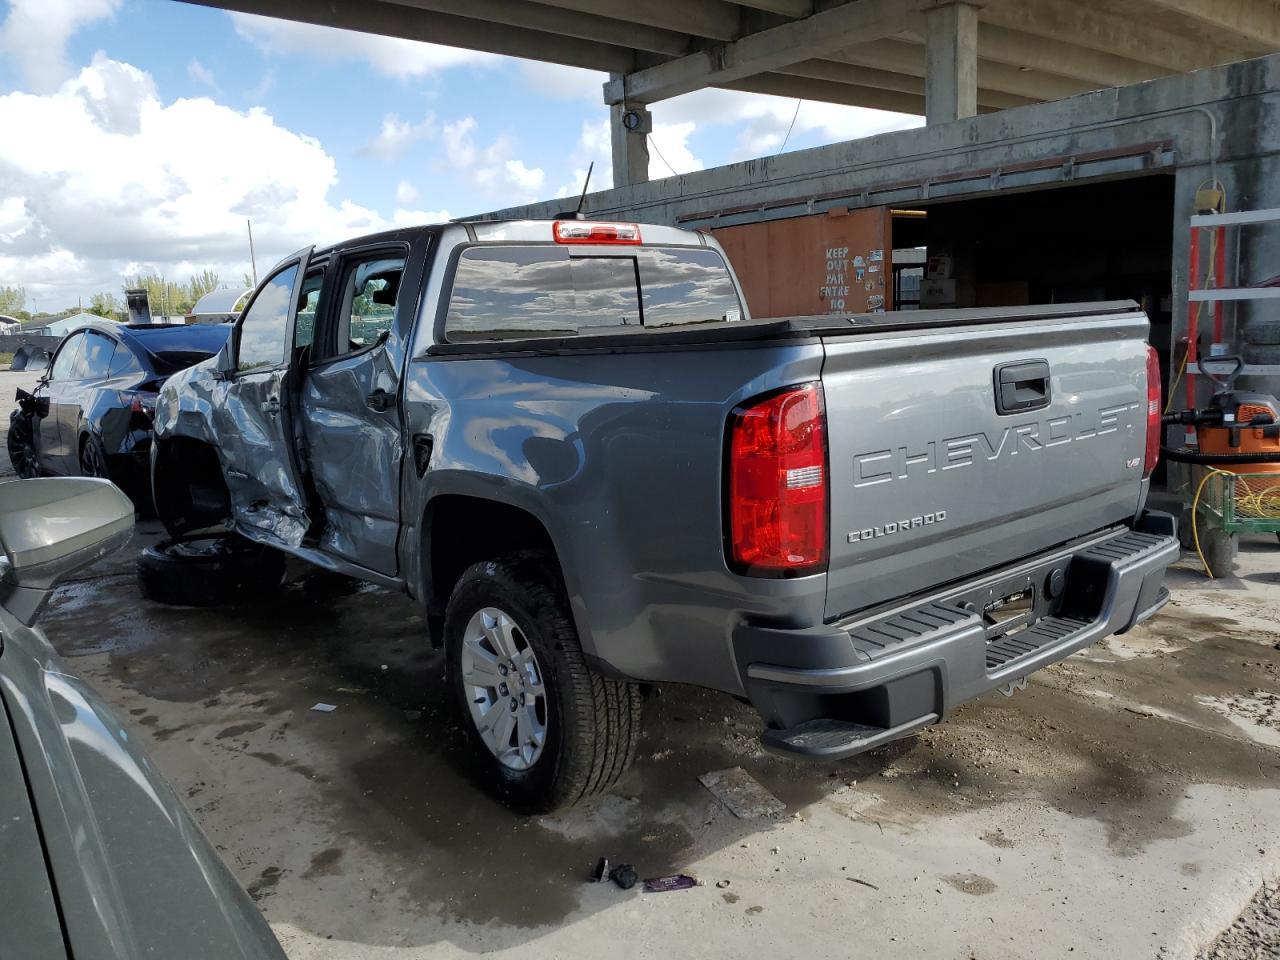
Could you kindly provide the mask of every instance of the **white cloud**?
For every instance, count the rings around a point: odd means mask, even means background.
[[[924,125],[923,117],[865,108],[805,101],[796,114],[796,100],[765,95],[715,89],[705,89],[658,104],[653,108],[656,138],[662,127],[693,123],[696,128],[732,124],[744,124],[731,160],[749,159],[778,152],[794,115],[796,123],[787,147],[792,148],[803,134],[815,134],[820,143],[831,143]],[[659,147],[680,173],[686,172],[668,150],[666,140],[659,138]]]
[[[411,143],[432,137],[435,132],[435,118],[433,114],[429,114],[417,123],[402,120],[397,114],[391,113],[384,117],[378,134],[361,148],[363,152],[387,159],[394,159],[400,156]]]
[[[399,208],[394,211],[392,219],[394,226],[401,227],[443,223],[454,218],[447,209],[432,211]]]
[[[704,162],[693,154],[687,142],[699,126],[695,121],[689,120],[676,123],[660,123],[655,120],[649,143],[649,177],[653,179],[684,174],[704,168]]]
[[[17,64],[29,88],[38,92],[46,92],[54,89],[73,72],[66,59],[65,46],[70,36],[84,25],[111,15],[119,8],[122,0],[10,0],[8,16],[0,27],[0,52]]]
[[[218,87],[214,73],[197,58],[193,58],[188,64],[187,71],[189,78],[195,82],[216,91]]]
[[[245,98],[256,105],[264,101],[276,85],[276,77],[274,71],[267,70],[257,84],[245,91]]]
[[[237,33],[271,54],[302,54],[324,62],[345,61],[364,61],[382,74],[402,79],[420,77],[460,65],[492,65],[501,62],[502,58],[486,53],[398,38],[394,38],[236,12],[231,14]]]
[[[591,180],[587,190],[594,192],[612,188],[612,165],[609,120],[606,118],[598,121],[584,121],[577,146],[572,155],[575,161],[584,164],[573,170],[571,179],[560,187],[555,193],[556,198],[577,197],[582,193],[588,170],[588,164],[595,164],[591,169]]]
[[[203,97],[163,103],[149,74],[101,55],[53,94],[11,93],[0,97],[0,129],[42,131],[41,137],[0,138],[0,284],[23,284],[42,307],[61,306],[95,290],[118,290],[123,273],[155,269],[180,278],[184,272],[211,266],[227,279],[237,279],[249,266],[244,220],[252,218],[260,266],[308,242],[331,241],[386,227],[389,222],[377,212],[348,201],[334,202],[329,195],[337,180],[336,163],[315,139],[284,129],[261,107],[243,113]],[[180,146],[201,143],[198,151]]]
[[[520,160],[513,159],[506,161],[505,166],[509,180],[519,187],[529,191],[536,191],[540,189],[545,179],[544,171],[539,168],[530,169]]]
[[[419,191],[410,183],[406,180],[400,180],[396,187],[395,200],[398,205],[404,206],[415,203],[419,198]]]
[[[459,120],[444,124],[441,130],[445,165],[466,177],[494,197],[509,205],[535,201],[542,198],[539,193],[545,180],[545,172],[540,168],[530,168],[521,160],[511,157],[513,144],[509,137],[501,136],[485,147],[477,146],[474,136],[479,126],[474,117],[468,116]],[[519,195],[512,197],[511,190],[520,191]]]

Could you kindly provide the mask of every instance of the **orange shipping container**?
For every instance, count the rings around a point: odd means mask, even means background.
[[[891,219],[888,207],[851,210],[841,208],[815,215],[712,229],[715,237],[722,244],[743,287],[751,314],[757,318],[836,313],[860,313],[892,308]]]

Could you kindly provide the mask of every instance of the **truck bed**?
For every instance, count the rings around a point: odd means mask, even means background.
[[[784,340],[794,340],[906,330],[938,329],[997,323],[1029,322],[1142,312],[1133,300],[1122,300],[1029,306],[901,311],[860,314],[803,316],[753,319],[735,322],[716,322],[678,327],[647,328],[640,326],[601,327],[571,336],[433,344],[424,353],[429,356],[470,355],[493,353],[539,355],[586,350],[596,351],[626,348]]]

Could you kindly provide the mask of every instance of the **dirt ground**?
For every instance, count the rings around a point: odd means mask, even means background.
[[[1033,676],[1026,690],[1008,699],[994,693],[960,709],[941,726],[852,761],[817,765],[778,759],[759,750],[755,713],[729,697],[688,688],[665,687],[647,701],[642,758],[611,795],[554,818],[518,818],[479,791],[419,612],[408,599],[371,586],[353,587],[299,567],[272,603],[211,610],[164,608],[138,598],[131,557],[158,529],[144,521],[133,546],[62,588],[42,622],[46,633],[75,670],[102,692],[148,749],[273,925],[292,960],[436,958],[492,951],[551,957],[902,956],[940,958],[1228,958],[1277,955],[1271,883],[1280,873],[1280,543],[1260,536],[1245,543],[1241,578],[1210,583],[1189,560],[1173,572],[1174,601],[1150,624]],[[739,765],[787,805],[774,820],[739,821],[698,782],[698,775]],[[684,870],[706,884],[684,892],[649,894],[585,882],[600,856],[634,864],[643,878]]]

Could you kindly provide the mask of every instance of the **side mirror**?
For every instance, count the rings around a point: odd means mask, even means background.
[[[123,546],[132,536],[135,512],[131,501],[108,480],[88,478],[41,478],[0,482],[0,605],[29,627],[35,622],[54,588],[69,575]]]
[[[236,368],[236,362],[233,346],[236,332],[233,330],[216,355],[215,368],[219,379],[228,380],[233,378]]]

